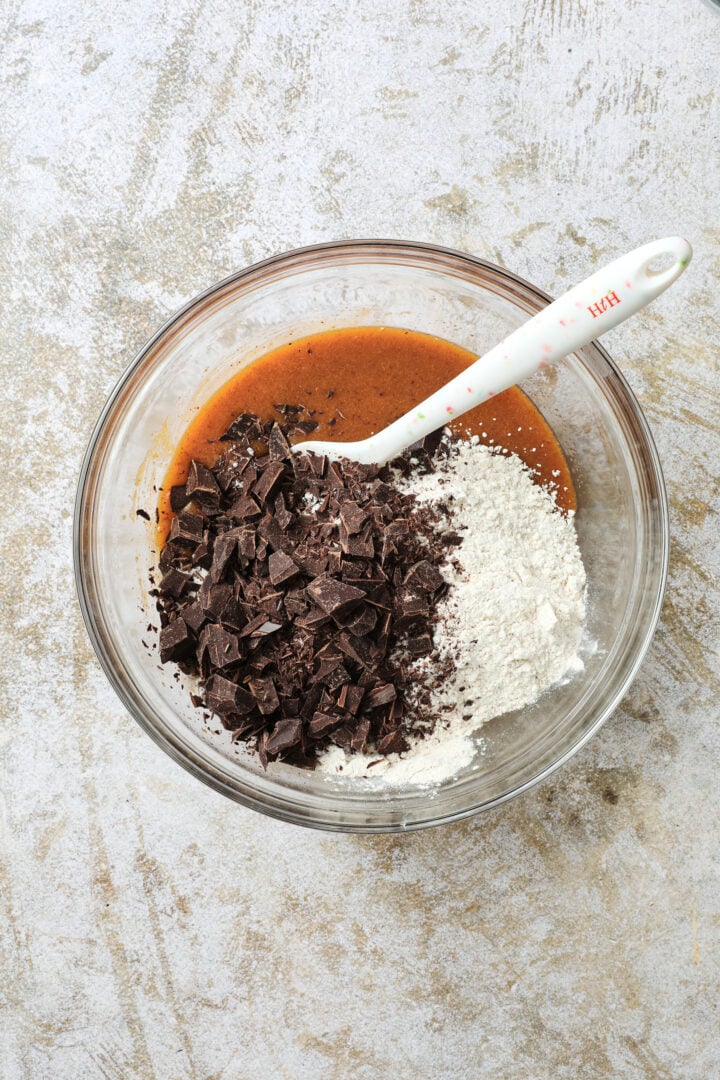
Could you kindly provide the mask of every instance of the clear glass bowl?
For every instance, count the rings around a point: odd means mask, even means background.
[[[395,790],[371,781],[332,779],[277,763],[264,772],[256,760],[232,744],[228,733],[208,732],[170,666],[163,669],[142,643],[155,609],[147,590],[154,529],[135,513],[139,507],[151,512],[175,445],[197,409],[239,367],[293,337],[336,327],[379,324],[410,328],[447,338],[480,355],[549,302],[545,294],[503,269],[464,254],[427,245],[390,241],[353,241],[303,248],[242,270],[189,303],[153,337],[123,375],[96,424],[82,469],[76,503],[74,545],[78,593],[88,632],[104,670],[128,710],[153,739],[190,772],[230,798],[273,816],[308,826],[351,832],[395,832],[453,821],[499,803],[537,783],[578,751],[613,711],[637,671],[656,627],[667,570],[668,532],[666,498],[659,460],[646,421],[620,372],[599,345],[591,345],[528,381],[523,387],[551,424],[570,463],[578,495],[577,529],[588,578],[588,625],[583,651],[584,671],[552,689],[529,708],[494,719],[482,729],[482,746],[471,766],[438,788]]]

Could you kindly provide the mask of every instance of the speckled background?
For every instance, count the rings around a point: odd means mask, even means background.
[[[456,0],[85,2],[8,0],[2,22],[1,249],[2,404],[2,786],[0,1042],[3,1080],[81,1077],[240,1080],[491,1078],[717,1078],[719,1023],[718,739],[720,208],[720,13],[699,0],[506,0],[471,4]],[[674,530],[670,582],[660,630],[631,695],[591,745],[546,784],[505,807],[459,826],[396,838],[332,837],[273,822],[232,805],[185,774],[145,737],[115,699],[90,650],[75,601],[70,548],[75,481],[92,424],[120,372],[152,331],[189,297],[241,265],[304,243],[355,236],[396,236],[457,246],[505,265],[557,294],[603,261],[655,236],[679,232],[692,238],[696,258],[683,281],[654,306],[604,339],[638,394],[654,429],[666,471]]]

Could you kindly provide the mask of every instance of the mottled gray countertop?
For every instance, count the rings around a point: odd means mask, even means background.
[[[718,673],[719,608],[720,14],[700,0],[513,0],[473,4],[451,0],[95,2],[9,0],[3,20],[0,258],[3,360],[2,660],[1,1065],[2,1080],[104,1078],[444,1080],[448,1078],[707,1078],[719,1076]],[[278,823],[231,804],[184,773],[144,735],[115,699],[91,651],[74,597],[70,527],[77,474],[92,424],[117,377],[146,338],[182,302],[238,267],[293,246],[342,237],[389,236],[439,242],[497,261],[556,294],[603,261],[655,236],[678,232],[693,240],[696,258],[679,286],[605,340],[642,402],[659,445],[669,489],[673,539],[669,587],[659,632],[630,695],[593,742],[551,780],[510,804],[457,826],[386,839],[325,835]]]

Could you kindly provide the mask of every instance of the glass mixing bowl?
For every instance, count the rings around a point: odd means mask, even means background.
[[[668,532],[666,497],[658,456],[645,419],[623,377],[604,350],[594,343],[527,381],[523,388],[550,422],[569,461],[578,496],[577,530],[588,579],[584,671],[548,691],[531,706],[486,724],[474,763],[437,788],[392,789],[378,781],[335,779],[276,763],[264,772],[257,760],[232,744],[229,734],[210,731],[190,703],[188,692],[142,643],[154,614],[147,569],[153,562],[153,527],[135,514],[140,507],[152,511],[175,445],[198,408],[241,366],[293,337],[344,326],[381,325],[404,327],[444,337],[480,355],[549,302],[548,296],[506,270],[465,254],[423,244],[388,241],[356,241],[321,245],[293,251],[238,272],[189,303],[155,334],[123,375],[97,422],[82,468],[75,511],[74,551],[78,592],[88,632],[104,670],[128,710],[151,737],[190,772],[230,798],[270,815],[308,826],[351,832],[402,831],[453,821],[511,798],[544,778],[579,750],[614,710],[637,671],[656,627],[667,570]]]

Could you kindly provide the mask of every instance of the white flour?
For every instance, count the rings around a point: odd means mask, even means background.
[[[450,460],[428,476],[415,474],[399,483],[422,503],[448,503],[454,526],[464,539],[452,555],[440,568],[452,588],[438,604],[439,621],[433,639],[439,656],[415,660],[411,668],[419,678],[451,660],[454,671],[433,694],[433,705],[440,719],[431,737],[414,741],[407,753],[379,756],[351,754],[335,746],[322,754],[317,768],[334,775],[377,778],[392,786],[411,784],[434,785],[454,775],[473,760],[478,748],[472,733],[491,718],[527,705],[568,673],[583,668],[578,653],[585,612],[585,577],[572,516],[561,515],[551,494],[539,487],[518,457],[490,451],[475,440],[453,444]]]

